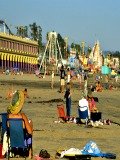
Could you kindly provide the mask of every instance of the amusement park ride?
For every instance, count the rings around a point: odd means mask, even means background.
[[[8,33],[12,35],[13,35],[13,34],[8,26],[4,20],[0,20],[0,31],[3,29],[4,34],[6,31],[6,29]]]
[[[58,40],[57,33],[55,32],[49,32],[48,35],[48,42],[47,42],[45,50],[41,60],[39,70],[40,68],[40,71],[42,66],[46,72],[46,68],[48,67],[51,71],[50,67],[52,67],[52,70],[57,70],[59,62],[60,63],[62,63],[62,56]],[[39,59],[40,61],[40,56]]]
[[[95,44],[89,53],[90,54],[86,54],[85,51],[85,43],[87,42],[82,41],[81,45],[82,49],[82,53],[78,55],[77,56],[77,52],[75,48],[71,48],[70,53],[70,55],[65,58],[67,59],[63,59],[62,57],[61,50],[58,40],[58,35],[57,33],[53,31],[54,32],[49,32],[47,36],[47,43],[45,49],[45,50],[42,56],[41,55],[37,57],[36,58],[37,65],[39,62],[39,72],[44,72],[44,76],[46,72],[52,71],[54,70],[55,72],[58,71],[58,70],[61,65],[62,64],[67,66],[68,67],[78,69],[81,67],[85,70],[90,70],[94,72],[94,70],[100,70],[102,66],[106,66],[110,68],[119,68],[119,58],[111,57],[108,55],[109,56],[104,56],[101,51],[99,41],[96,41]],[[7,33],[10,35],[14,35],[13,34],[8,26],[4,20],[0,20],[0,32]],[[67,45],[67,42],[68,44],[68,39],[65,39]],[[67,47],[66,45],[66,47],[67,50]]]

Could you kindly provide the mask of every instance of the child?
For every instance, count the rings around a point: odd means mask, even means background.
[[[9,91],[7,93],[7,99],[12,99],[13,95],[14,94],[13,89],[9,88]]]
[[[23,92],[24,94],[24,98],[29,98],[27,90],[27,88],[25,88]]]

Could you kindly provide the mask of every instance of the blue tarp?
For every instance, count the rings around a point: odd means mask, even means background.
[[[82,154],[85,155],[91,155],[93,157],[103,157],[111,159],[116,159],[116,155],[112,153],[105,153],[100,150],[97,145],[94,141],[89,141],[85,146],[82,151]]]

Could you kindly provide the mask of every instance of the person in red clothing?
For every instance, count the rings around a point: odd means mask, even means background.
[[[97,110],[96,104],[93,97],[92,96],[88,96],[87,98],[90,112],[96,112]]]

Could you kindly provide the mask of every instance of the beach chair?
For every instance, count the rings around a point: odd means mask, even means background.
[[[84,123],[81,121],[84,120],[86,125],[88,124],[88,118],[89,120],[88,115],[88,110],[82,111],[78,108],[78,113],[80,121],[80,123]]]
[[[58,105],[57,104],[58,117],[58,122],[61,118],[63,122],[66,122],[71,120],[75,118],[73,117],[66,116],[64,108],[64,105],[62,104]]]
[[[8,156],[7,154],[8,159],[10,159],[10,156],[13,155],[15,156],[18,155],[26,158],[28,156],[29,150],[27,145],[27,141],[25,141],[25,135],[26,137],[23,127],[23,120],[21,119],[9,118],[8,121],[8,140],[9,138],[8,143],[8,154],[7,152]]]
[[[7,130],[7,113],[0,113],[1,117],[1,139],[2,139],[4,134]]]

